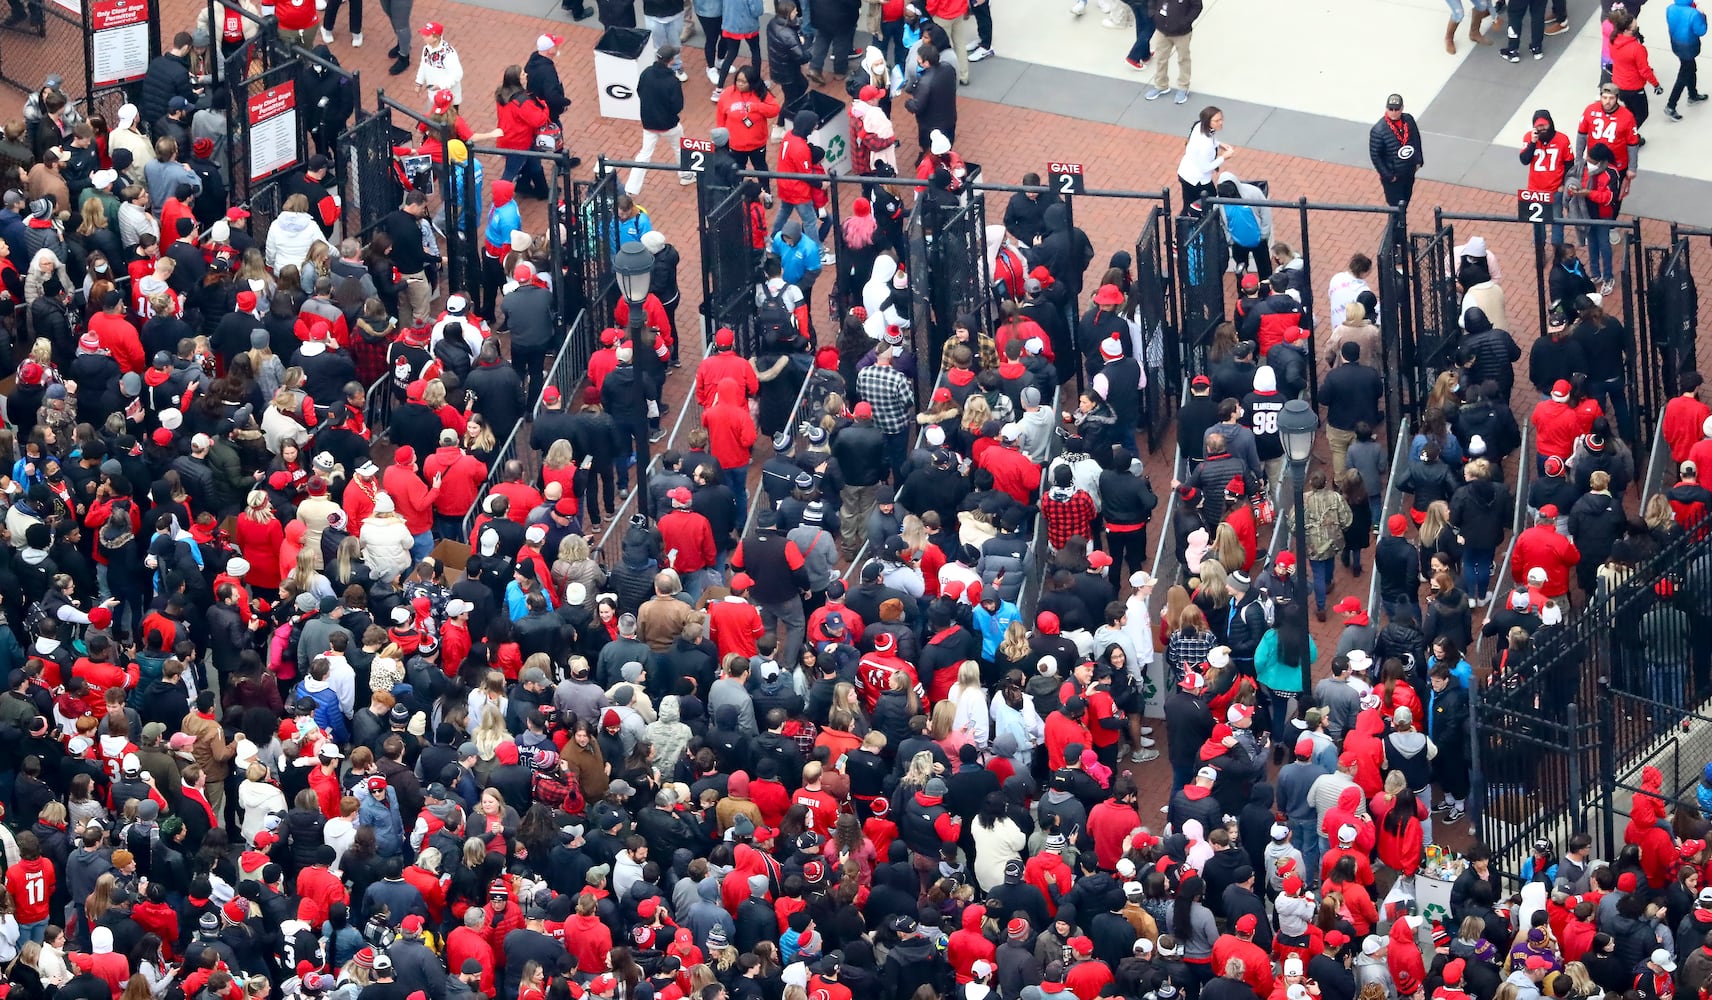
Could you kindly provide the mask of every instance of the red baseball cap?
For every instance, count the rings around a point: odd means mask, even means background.
[[[423,36],[430,36],[443,35],[445,30],[443,25],[438,22],[428,22],[423,27],[420,32]]]
[[[727,348],[734,346],[735,340],[735,334],[731,329],[721,327],[716,331],[715,340],[716,347]]]
[[[853,416],[857,419],[870,419],[872,416],[872,406],[866,401],[861,401],[856,404],[852,411]]]
[[[1235,927],[1238,933],[1251,934],[1256,930],[1257,924],[1257,918],[1251,913],[1242,915],[1236,922]]]
[[[542,391],[542,399],[545,404],[552,405],[561,401],[562,395],[557,387],[549,386]]]

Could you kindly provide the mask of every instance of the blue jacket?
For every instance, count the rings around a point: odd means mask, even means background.
[[[1707,15],[1694,7],[1693,0],[1675,0],[1666,10],[1667,25],[1673,54],[1681,58],[1697,58],[1701,48],[1701,37],[1706,34],[1708,25]]]
[[[1473,677],[1472,667],[1465,659],[1459,658],[1458,662],[1450,668],[1451,677],[1457,680],[1462,690],[1469,690]],[[1429,671],[1438,664],[1438,658],[1429,656],[1428,661],[1428,667]]]
[[[982,603],[973,609],[972,620],[975,626],[982,636],[983,658],[989,660],[993,658],[1011,622],[1021,620],[1020,612],[1015,604],[1001,601],[999,608],[990,614]]]
[[[386,800],[384,805],[365,789],[360,793],[357,826],[374,828],[378,853],[382,856],[401,856],[404,852],[404,828],[400,814],[396,789],[388,786],[386,790]]]
[[[807,274],[818,274],[821,269],[821,246],[805,231],[793,247],[784,240],[782,233],[773,235],[771,249],[780,260],[782,280],[790,284],[798,284]]]
[[[298,698],[306,697],[314,701],[316,706],[313,716],[317,725],[338,743],[342,744],[348,741],[349,733],[337,693],[330,684],[321,683],[317,689],[308,688],[313,678],[307,678],[297,685],[294,696]]]
[[[626,242],[640,242],[641,236],[653,230],[647,211],[639,210],[628,221],[614,218],[612,222],[612,252],[616,253]]]
[[[1302,689],[1301,668],[1294,664],[1283,664],[1278,660],[1277,629],[1271,629],[1263,636],[1255,652],[1255,664],[1256,678],[1260,684],[1276,692],[1298,692]],[[1309,657],[1311,662],[1317,657],[1317,648],[1310,637],[1309,642]]]
[[[1251,247],[1260,245],[1263,241],[1261,228],[1254,210],[1246,206],[1236,205],[1220,205],[1220,209],[1231,240],[1235,245]]]
[[[763,7],[762,0],[728,0],[724,5],[723,32],[739,37],[759,33]]]
[[[491,211],[483,236],[487,242],[496,246],[503,247],[508,245],[513,231],[521,229],[522,225],[519,207],[514,197],[510,197],[502,204],[496,204]],[[478,172],[477,177],[479,189],[480,176]],[[500,196],[501,192],[495,191],[496,197]],[[463,176],[460,171],[457,176]]]

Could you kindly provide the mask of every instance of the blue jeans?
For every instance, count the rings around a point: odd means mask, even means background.
[[[726,483],[734,495],[737,511],[737,522],[739,526],[746,524],[747,510],[747,496],[746,492],[748,467],[731,468],[722,470]]]
[[[685,15],[681,11],[672,17],[660,18],[649,16],[645,17],[645,24],[650,32],[657,51],[668,46],[679,50],[679,54],[672,61],[671,69],[675,72],[683,70],[680,36],[684,25]]]
[[[905,23],[901,20],[882,22],[879,38],[874,42],[885,56],[889,65],[902,65],[909,53],[903,43]],[[874,84],[890,91],[889,81]]]
[[[1181,789],[1194,780],[1195,773],[1199,769],[1193,766],[1182,768],[1172,764],[1172,794]]]
[[[1610,237],[1610,230],[1605,227],[1588,226],[1584,231],[1584,242],[1589,252],[1588,268],[1590,277],[1597,282],[1614,278],[1613,253]]]
[[[1300,692],[1272,690],[1271,695],[1271,732],[1274,742],[1287,743],[1285,734],[1289,732],[1289,710],[1292,697],[1298,697]]]
[[[36,922],[21,924],[19,928],[20,935],[19,940],[20,945],[32,941],[39,943],[45,943],[45,932],[49,924],[48,919]]]
[[[1327,597],[1333,579],[1336,563],[1335,559],[1310,559],[1309,564],[1312,571],[1312,583],[1316,607],[1317,610],[1324,610],[1326,605]]]
[[[1136,38],[1126,57],[1131,62],[1147,62],[1152,58],[1151,47],[1151,39],[1155,32],[1155,26],[1151,16],[1151,8],[1144,9],[1131,6],[1131,10],[1134,15]]]
[[[1631,416],[1626,398],[1625,381],[1623,377],[1618,376],[1606,379],[1590,380],[1585,384],[1590,397],[1601,403],[1603,409],[1614,417],[1617,433],[1627,436],[1631,429],[1630,424]],[[1605,251],[1610,252],[1608,242]]]
[[[812,238],[817,238],[819,221],[813,202],[789,203],[781,200],[770,233],[775,234],[781,231],[787,218],[794,212],[801,221],[804,234]]]
[[[540,159],[524,155],[508,154],[505,158],[501,179],[519,181],[518,192],[521,196],[526,193],[545,198],[548,189]]]
[[[411,550],[412,559],[418,562],[427,558],[431,555],[435,544],[435,539],[431,531],[414,534]]]
[[[1670,706],[1681,706],[1686,693],[1686,668],[1680,663],[1655,662],[1648,663],[1648,672],[1651,683],[1651,695],[1654,701]]]
[[[1480,599],[1485,597],[1493,574],[1493,561],[1496,550],[1465,545],[1463,561],[1463,589],[1471,599]]]

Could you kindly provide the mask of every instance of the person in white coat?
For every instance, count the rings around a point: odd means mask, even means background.
[[[893,302],[895,289],[894,278],[900,273],[898,263],[890,254],[882,253],[875,258],[870,277],[862,290],[862,302],[867,314],[865,328],[877,341],[891,326],[906,330],[911,324],[910,316]]]
[[[974,660],[965,660],[959,668],[956,682],[948,696],[956,707],[953,722],[953,730],[965,733],[979,750],[984,752],[988,749],[991,720],[984,688],[981,681],[979,666]]]
[[[1015,865],[1019,875],[1023,864],[1022,854],[1027,842],[1025,834],[1007,814],[1003,793],[993,792],[986,797],[970,827],[974,841],[975,857],[973,871],[977,882],[983,891],[990,891],[1004,882],[1007,865]]]
[[[411,553],[414,538],[402,517],[397,514],[393,498],[384,491],[375,496],[374,513],[365,520],[359,536],[363,549],[363,559],[375,580],[392,580],[409,571],[413,564]]]
[[[245,842],[253,842],[256,834],[267,828],[269,814],[286,812],[289,806],[279,786],[270,780],[267,767],[258,761],[254,744],[247,741],[240,741],[236,760],[249,760],[245,779],[239,786],[238,803],[242,811],[241,830]]]
[[[277,274],[286,265],[302,266],[314,244],[326,240],[319,225],[309,214],[310,206],[307,197],[301,194],[294,194],[286,199],[281,212],[269,227],[265,248],[265,261],[270,271]]]
[[[1224,122],[1222,111],[1217,106],[1208,106],[1202,110],[1195,125],[1190,129],[1177,172],[1183,195],[1183,205],[1187,207],[1202,198],[1212,196],[1214,176],[1235,153],[1235,149],[1217,139]]]
[[[1035,707],[1032,699],[1025,695],[1020,679],[1013,684],[1008,677],[1006,683],[989,700],[989,710],[993,725],[992,752],[1010,760],[1019,773],[1025,773],[1031,768],[1035,750],[1044,743],[1044,724]]]

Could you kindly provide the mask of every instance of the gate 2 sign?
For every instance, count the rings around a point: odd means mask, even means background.
[[[1554,193],[1523,189],[1517,192],[1518,219],[1523,222],[1541,224],[1551,221],[1555,215],[1553,201]]]
[[[1085,192],[1085,177],[1082,163],[1050,162],[1048,166],[1050,185],[1054,193],[1060,196],[1078,194]]]
[[[679,141],[680,148],[679,163],[680,170],[698,173],[705,171],[708,157],[712,155],[714,146],[711,140],[683,137]]]

